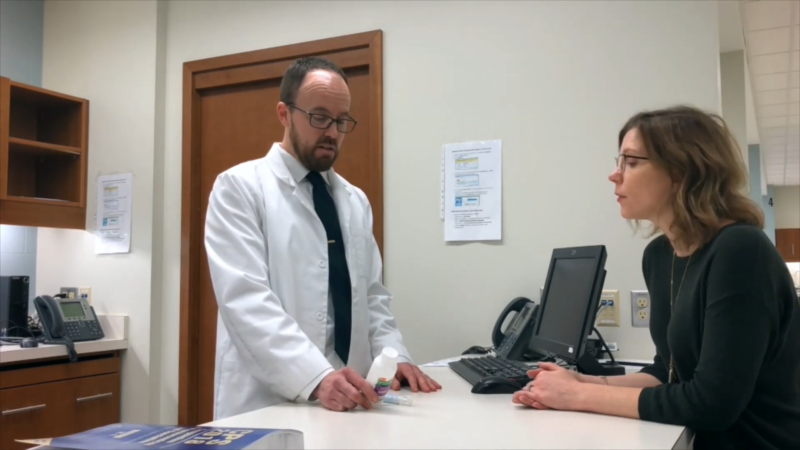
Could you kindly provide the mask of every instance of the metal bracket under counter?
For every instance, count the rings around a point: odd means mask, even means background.
[[[112,351],[123,350],[128,347],[128,316],[118,315],[97,315],[98,319],[105,335],[103,339],[92,341],[75,342],[75,349],[78,355]],[[67,357],[67,348],[61,345],[47,345],[41,344],[35,348],[22,348],[17,345],[6,345],[0,346],[0,365],[45,359],[63,357]]]

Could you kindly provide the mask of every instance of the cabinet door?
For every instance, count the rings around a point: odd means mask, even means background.
[[[27,449],[33,446],[14,442],[18,439],[32,439],[54,437],[63,433],[68,427],[65,421],[67,416],[64,411],[58,411],[63,404],[55,391],[45,386],[58,385],[62,383],[48,383],[44,384],[0,390],[0,449]]]
[[[776,246],[779,252],[786,262],[800,262],[800,229],[776,229]]]
[[[32,447],[13,442],[18,439],[29,439],[57,437],[85,431],[94,428],[120,422],[120,376],[118,372],[106,375],[93,376],[61,381],[0,390],[0,449],[24,449]]]
[[[67,403],[67,409],[73,413],[70,419],[70,428],[69,433],[76,433],[94,428],[120,422],[120,376],[118,372],[112,374],[82,378],[71,381],[64,399]]]

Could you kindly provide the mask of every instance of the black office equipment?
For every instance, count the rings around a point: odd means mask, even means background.
[[[523,362],[490,356],[474,358],[463,358],[449,363],[450,368],[473,385],[472,392],[481,394],[512,393],[518,390],[530,380],[526,373],[534,367]]]
[[[38,347],[38,340],[34,338],[23,338],[20,343],[20,347],[23,348],[34,348]]]
[[[28,328],[29,283],[30,279],[28,276],[2,276],[0,279],[0,337],[30,337],[32,335]]]
[[[496,351],[497,356],[503,358],[511,360],[521,360],[524,352],[527,350],[528,344],[534,328],[538,312],[538,306],[528,298],[522,297],[518,297],[511,301],[500,315],[495,324],[492,334],[492,338]],[[501,329],[503,323],[511,312],[518,312],[504,333]]]
[[[93,310],[85,299],[63,299],[57,300],[50,296],[44,295],[36,298],[34,303],[42,325],[44,335],[46,339],[56,339],[65,337],[74,342],[96,340],[104,337],[104,333]]]
[[[542,311],[528,349],[535,353],[559,358],[571,365],[576,365],[579,372],[591,375],[613,375],[624,374],[624,368],[615,363],[607,365],[600,364],[586,349],[587,338],[591,334],[606,274],[604,267],[607,257],[605,245],[555,249],[552,256],[540,304]]]

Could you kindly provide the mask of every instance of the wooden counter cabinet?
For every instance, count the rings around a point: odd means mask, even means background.
[[[88,156],[88,100],[67,95],[16,82],[7,78],[0,77],[0,224],[60,228],[86,229],[87,170]]]
[[[60,360],[38,361],[0,365],[0,449],[24,449],[32,447],[14,441],[20,439],[58,437],[120,422],[120,358],[117,352],[83,356],[76,364]]]

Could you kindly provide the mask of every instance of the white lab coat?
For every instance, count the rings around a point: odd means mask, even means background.
[[[206,219],[205,244],[214,291],[219,309],[215,366],[214,413],[215,420],[284,402],[308,400],[302,394],[311,384],[335,368],[324,354],[329,303],[327,236],[311,202],[302,195],[280,152],[279,143],[263,158],[243,163],[225,171],[217,177],[210,196]],[[348,366],[365,377],[374,359],[386,345],[397,349],[404,361],[411,361],[389,307],[391,296],[382,284],[382,261],[372,233],[373,216],[365,193],[330,170],[328,175],[343,234],[352,288],[352,320],[351,343]]]

